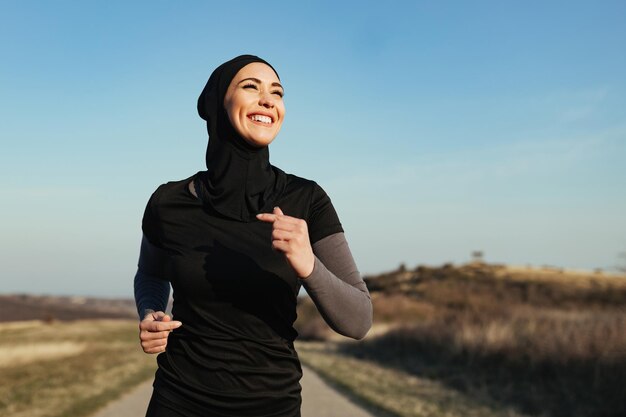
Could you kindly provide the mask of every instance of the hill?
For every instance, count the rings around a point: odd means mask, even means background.
[[[65,321],[83,319],[137,319],[134,301],[130,299],[111,299],[87,297],[34,295],[22,294],[0,295],[0,322],[35,320],[51,321],[56,320]]]
[[[580,272],[549,268],[524,268],[475,263],[466,265],[420,266],[411,270],[404,268],[365,278],[374,304],[374,327],[363,341],[355,342],[333,335],[317,313],[310,299],[300,299],[297,326],[303,340],[325,340],[328,346],[319,353],[319,363],[330,355],[337,355],[345,361],[357,361],[350,372],[374,364],[423,381],[434,381],[465,396],[498,412],[476,415],[537,415],[553,417],[626,415],[626,278],[594,272]],[[413,392],[400,399],[394,392],[380,391],[380,403],[398,415],[414,415],[394,408],[394,404],[410,404],[421,393]],[[443,407],[449,415],[470,415],[446,402],[432,407]],[[359,377],[354,374],[337,383],[348,385]],[[378,381],[370,388],[374,393],[383,382]],[[332,367],[337,368],[342,361],[338,359]],[[330,367],[326,372],[330,376],[334,371]]]
[[[594,272],[570,271],[554,268],[526,268],[478,263],[456,266],[446,264],[440,267],[419,266],[413,270],[407,270],[402,267],[395,271],[373,276],[365,277],[370,292],[388,295],[404,295],[414,300],[426,302],[439,306],[461,309],[480,306],[488,309],[520,305],[568,309],[585,308],[604,309],[626,305],[626,277],[605,274]]]

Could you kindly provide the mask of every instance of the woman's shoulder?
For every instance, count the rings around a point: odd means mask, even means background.
[[[286,193],[292,201],[296,201],[295,205],[301,210],[303,218],[307,221],[309,230],[309,236],[313,244],[322,238],[334,233],[343,232],[343,228],[336,211],[329,196],[325,191],[316,181],[291,174],[287,174],[287,178]]]
[[[318,195],[325,192],[322,188],[316,181],[299,176],[290,173],[286,173],[286,188],[285,186],[287,192],[304,192],[311,195]]]
[[[292,174],[287,174],[284,196],[289,198],[293,198],[299,201],[301,205],[303,204],[307,206],[306,210],[309,212],[316,210],[320,205],[327,204],[331,204],[329,196],[321,185],[319,185],[317,181]]]
[[[152,194],[149,201],[150,204],[157,205],[163,201],[176,196],[179,196],[181,192],[187,192],[189,184],[195,177],[199,172],[183,179],[175,180],[168,181],[157,186],[157,187]]]

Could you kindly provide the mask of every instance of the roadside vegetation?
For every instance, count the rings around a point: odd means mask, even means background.
[[[300,298],[296,326],[300,334],[296,346],[302,362],[379,417],[524,417],[603,417],[626,416],[626,278],[599,273],[579,273],[550,268],[539,269],[507,267],[476,262],[465,266],[419,267],[411,270],[403,268],[366,279],[374,306],[374,326],[366,338],[359,342],[336,335],[327,327],[309,298]],[[152,377],[156,369],[155,356],[144,354],[138,343],[137,320],[84,319],[65,322],[57,321],[61,311],[79,319],[78,310],[50,299],[38,315],[45,320],[0,322],[0,416],[25,417],[86,417],[139,383]],[[10,300],[25,302],[21,296]]]
[[[448,264],[438,268],[419,267],[414,270],[402,269],[366,279],[374,302],[375,324],[369,336],[358,342],[334,336],[317,315],[309,299],[301,299],[299,324],[302,340],[298,347],[302,361],[361,400],[399,416],[511,416],[574,417],[626,415],[626,278],[595,273],[576,273],[553,269],[510,268],[478,263],[457,267]]]
[[[51,322],[33,321],[0,323],[0,415],[16,417],[86,417],[111,400],[119,396],[139,383],[153,376],[156,369],[155,357],[143,353],[138,342],[137,320],[79,320],[70,322]]]

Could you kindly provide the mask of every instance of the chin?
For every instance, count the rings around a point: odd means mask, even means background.
[[[267,146],[274,141],[275,137],[268,138],[266,137],[264,138],[260,137],[262,138],[256,137],[258,138],[244,138],[248,144],[249,144],[256,147],[265,147]]]
[[[246,142],[250,145],[259,148],[265,147],[269,145],[272,141],[266,141],[252,140],[246,139]]]

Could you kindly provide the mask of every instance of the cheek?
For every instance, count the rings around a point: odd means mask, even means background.
[[[245,102],[236,94],[234,94],[224,102],[224,107],[228,116],[230,122],[234,125],[242,120],[245,116]]]
[[[225,100],[224,104],[224,108],[226,112],[228,119],[231,123],[232,125],[233,119],[233,115],[234,109],[232,103],[232,101],[226,100]]]
[[[286,110],[284,106],[281,106],[278,111],[280,118],[280,120],[281,124],[284,119],[286,112]]]
[[[243,136],[245,132],[242,130],[244,126],[245,120],[242,120],[240,114],[236,110],[226,108],[227,114],[231,126],[238,135]]]
[[[227,110],[228,119],[231,125],[231,126],[235,128],[235,130],[239,130],[238,127],[237,119],[236,114],[235,114],[232,112]]]
[[[245,122],[246,117],[245,116],[245,111],[240,107],[235,106],[226,107],[227,116],[230,123],[233,128],[240,134],[242,133],[241,130]]]

